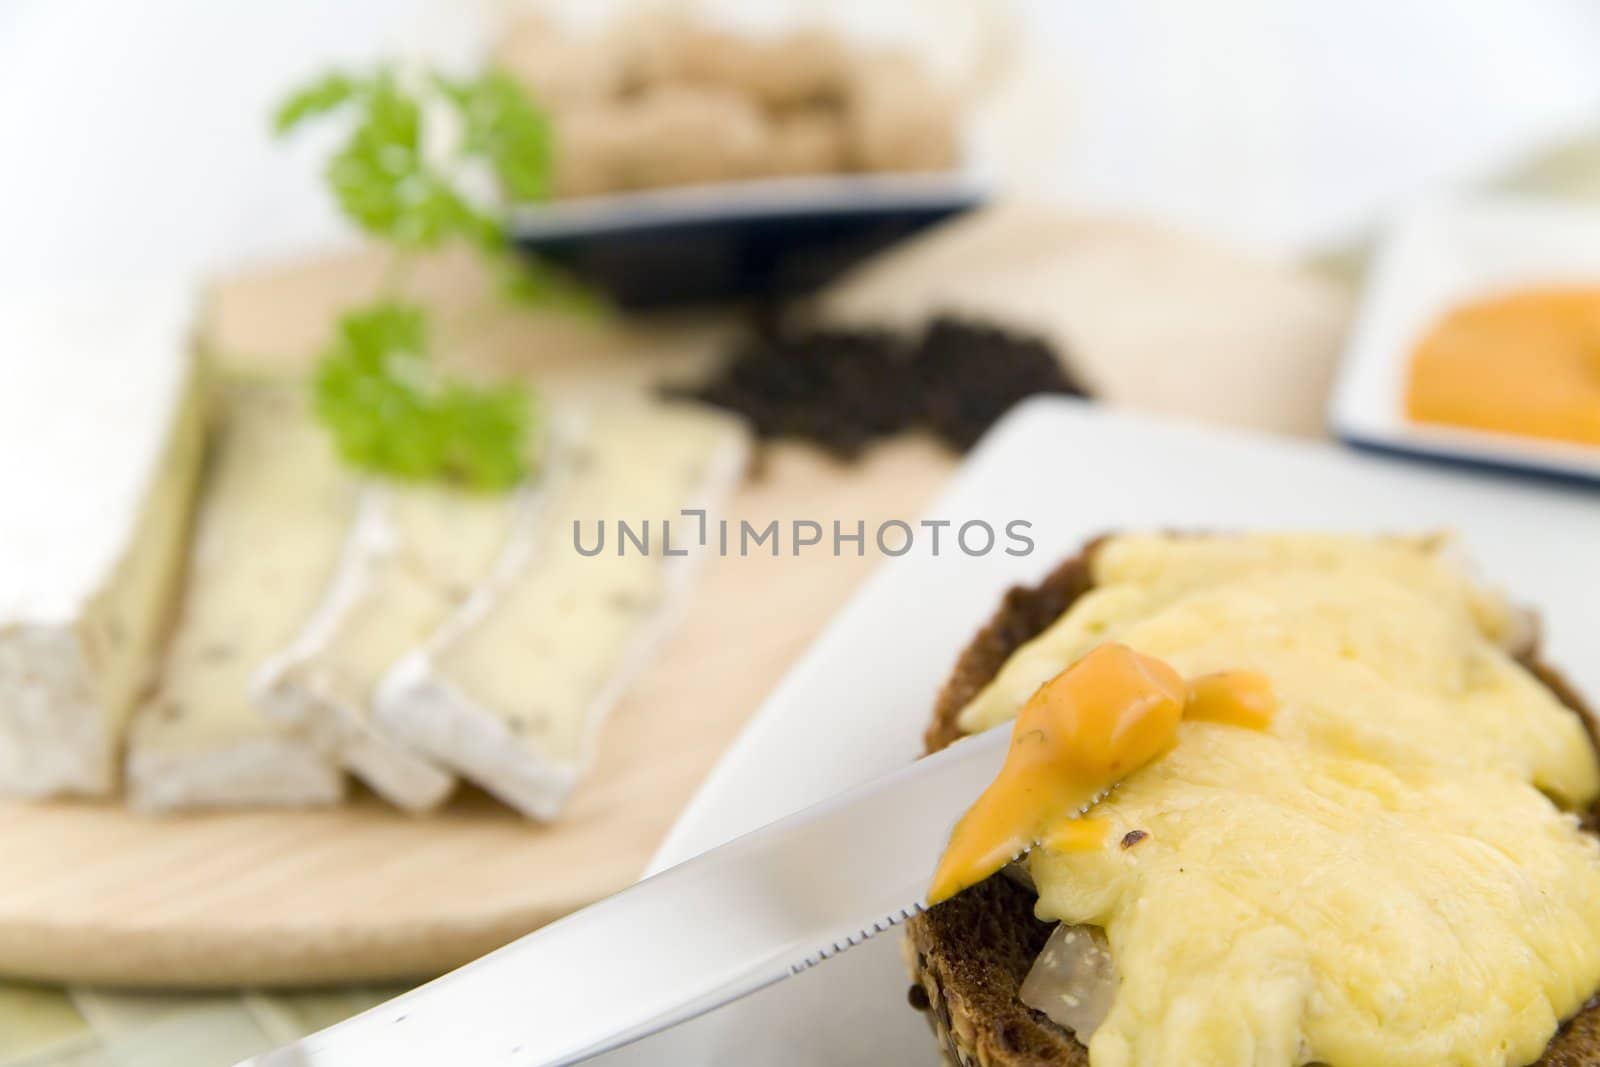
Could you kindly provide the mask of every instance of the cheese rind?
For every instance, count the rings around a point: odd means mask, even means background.
[[[685,407],[651,404],[592,412],[575,455],[553,455],[545,503],[488,582],[427,646],[396,664],[377,691],[376,716],[384,728],[435,757],[527,815],[546,820],[557,817],[589,764],[598,727],[669,625],[697,552],[689,546],[696,523],[679,515],[682,508],[712,508],[741,474],[747,460],[744,428],[728,418]],[[574,530],[627,520],[637,532],[648,517],[655,533],[649,552],[619,551],[615,540],[593,557],[578,553]],[[664,554],[662,521],[675,519],[672,555]]]
[[[261,668],[253,688],[258,705],[272,717],[293,729],[306,731],[381,796],[405,810],[425,811],[442,803],[454,786],[453,776],[413,748],[374,726],[370,716],[371,697],[384,672],[409,651],[421,646],[486,577],[522,515],[538,498],[536,487],[494,497],[434,487],[374,485],[366,489],[335,580],[316,613],[290,647]]]
[[[343,778],[334,762],[308,738],[276,726],[249,699],[250,680],[262,661],[287,643],[318,600],[334,573],[355,506],[358,482],[337,462],[325,433],[309,417],[301,383],[230,384],[222,393],[222,419],[208,469],[176,628],[163,662],[159,686],[137,711],[129,742],[127,781],[130,804],[148,810],[251,805],[301,806],[334,803],[343,795]]]
[[[170,616],[202,448],[204,418],[200,369],[190,339],[195,305],[191,285],[177,283],[94,287],[77,293],[11,291],[0,304],[0,430],[12,458],[0,499],[0,759],[0,792],[30,797],[107,794],[115,789],[121,744],[133,702],[149,678],[149,668]]]

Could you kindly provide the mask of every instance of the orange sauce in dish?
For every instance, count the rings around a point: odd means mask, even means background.
[[[1258,729],[1268,726],[1277,705],[1268,680],[1253,672],[1231,671],[1201,676],[1187,683],[1170,665],[1114,642],[1098,646],[1038,689],[1018,713],[1003,769],[957,825],[929,888],[930,906],[982,881],[1037,844],[1059,852],[1102,848],[1110,826],[1103,820],[1084,817],[1084,812],[1119,781],[1166,753],[1177,741],[1177,728],[1183,717]]]
[[[1600,288],[1553,287],[1524,290],[1462,304],[1435,324],[1416,347],[1411,359],[1406,396],[1406,415],[1416,421],[1600,446]]]

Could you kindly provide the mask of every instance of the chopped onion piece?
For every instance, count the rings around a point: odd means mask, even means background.
[[[1028,1006],[1042,1012],[1054,1022],[1072,1032],[1081,1044],[1087,1045],[1093,1034],[1110,1012],[1117,987],[1117,978],[1105,934],[1099,927],[1061,923],[1053,932],[1031,968],[1020,989],[1020,999]]]

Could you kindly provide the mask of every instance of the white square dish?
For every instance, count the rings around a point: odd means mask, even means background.
[[[1574,487],[1476,477],[1468,472],[1397,464],[1323,445],[1128,416],[1069,400],[1037,399],[1016,410],[978,448],[927,517],[953,520],[1028,521],[1036,548],[1030,555],[934,553],[926,542],[879,569],[773,692],[700,790],[657,855],[656,870],[915,758],[937,692],[961,647],[994,610],[1005,587],[1040,577],[1095,534],[1120,529],[1307,529],[1363,532],[1456,530],[1487,578],[1541,613],[1549,661],[1565,669],[1580,690],[1600,695],[1600,654],[1592,643],[1600,625],[1600,516],[1593,494]],[[606,1064],[758,1063],[775,1067],[938,1062],[934,1042],[921,1016],[908,1007],[897,933],[889,933],[789,981],[603,1059]]]
[[[1329,413],[1331,431],[1356,447],[1600,483],[1600,448],[1413,422],[1404,413],[1405,374],[1416,343],[1435,320],[1463,300],[1529,286],[1576,283],[1600,286],[1600,211],[1551,201],[1505,197],[1439,199],[1413,210],[1393,228],[1381,246],[1340,370]]]

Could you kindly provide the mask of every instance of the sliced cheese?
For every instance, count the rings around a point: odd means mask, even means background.
[[[374,485],[364,491],[359,517],[349,533],[339,571],[317,611],[290,647],[262,668],[255,687],[258,706],[285,725],[308,733],[377,793],[403,809],[421,811],[436,806],[448,796],[455,780],[449,772],[373,725],[368,714],[372,693],[384,672],[407,653],[423,645],[488,575],[520,518],[537,500],[536,488],[509,494],[473,494],[444,488]]]
[[[508,550],[497,574],[426,647],[397,664],[380,686],[375,711],[384,728],[450,766],[515,808],[537,819],[556,818],[589,761],[597,728],[659,637],[697,554],[698,523],[679,514],[683,508],[711,508],[743,471],[746,455],[743,427],[725,417],[690,407],[648,404],[592,412],[585,441],[567,460],[553,459],[546,500],[537,518]],[[652,533],[647,553],[630,541],[620,553],[616,524],[620,518],[638,533],[647,519]],[[576,530],[581,525],[588,548],[602,522],[610,535],[604,551],[590,557],[578,552]],[[673,545],[663,545],[663,521],[672,519]]]
[[[123,734],[168,620],[181,561],[203,438],[202,397],[190,335],[193,313],[192,286],[177,283],[95,287],[68,293],[8,291],[0,306],[0,446],[8,459],[0,489],[0,791],[29,797],[112,792]]]
[[[155,693],[138,709],[130,738],[127,772],[130,803],[151,810],[252,805],[298,806],[332,803],[343,795],[342,776],[334,762],[308,738],[274,725],[250,703],[250,680],[263,661],[287,644],[317,603],[336,569],[357,500],[358,482],[338,463],[327,437],[306,412],[303,384],[232,384],[223,393],[223,421],[213,445],[178,620]]]

